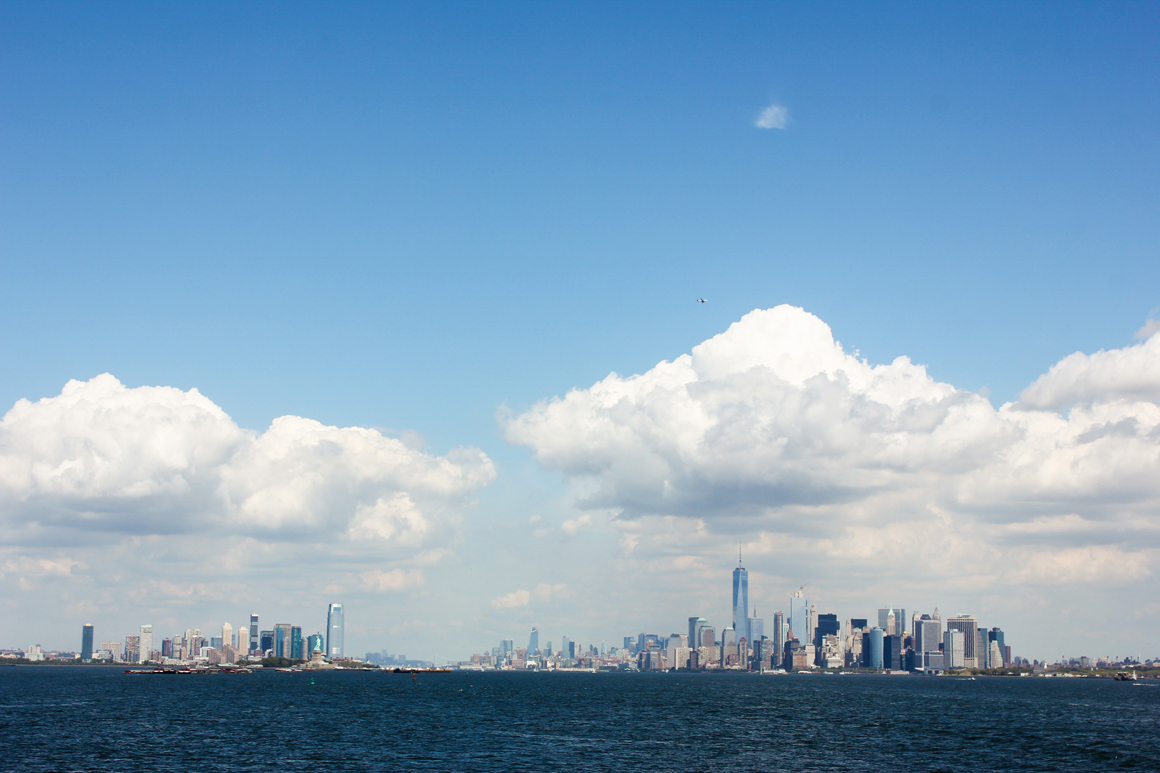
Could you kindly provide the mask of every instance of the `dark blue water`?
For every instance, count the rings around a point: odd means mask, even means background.
[[[0,768],[7,771],[388,771],[638,770],[677,771],[959,771],[1160,770],[1160,687],[1155,680],[1133,684],[1091,679],[992,678],[969,681],[947,678],[848,676],[763,676],[735,674],[455,674],[411,676],[381,673],[256,674],[231,676],[132,676],[103,668],[29,667],[0,669]]]

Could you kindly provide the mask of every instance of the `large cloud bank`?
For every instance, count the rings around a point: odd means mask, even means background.
[[[440,522],[454,518],[467,495],[495,478],[493,463],[478,449],[458,449],[443,457],[422,453],[373,429],[332,427],[294,416],[281,416],[262,434],[240,428],[218,406],[197,391],[163,387],[128,388],[107,373],[86,382],[70,381],[58,397],[19,401],[0,421],[0,521],[6,543],[53,543],[78,532],[107,532],[117,536],[207,532],[245,534],[269,541],[340,541],[417,546],[427,542]]]
[[[1021,400],[996,409],[983,397],[936,381],[905,357],[875,366],[844,351],[823,321],[797,307],[753,311],[688,354],[627,379],[614,373],[588,389],[578,389],[504,420],[507,440],[530,448],[543,467],[562,471],[579,483],[581,507],[612,510],[624,523],[659,516],[695,519],[705,529],[723,528],[789,539],[810,537],[810,554],[845,561],[931,552],[944,562],[962,559],[987,572],[980,562],[1049,580],[1114,575],[1135,579],[1150,573],[1160,531],[1160,334],[1122,350],[1068,356],[1026,390]]]

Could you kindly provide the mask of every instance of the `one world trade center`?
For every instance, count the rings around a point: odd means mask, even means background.
[[[749,636],[748,623],[749,616],[748,609],[748,572],[741,564],[739,548],[739,566],[733,570],[733,627],[738,641],[744,637],[749,645],[753,646]]]

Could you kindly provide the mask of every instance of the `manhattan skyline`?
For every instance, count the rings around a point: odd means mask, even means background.
[[[793,594],[841,615],[880,609],[883,601],[997,622],[1025,658],[1052,661],[1065,654],[1152,656],[1160,633],[1160,190],[1155,128],[1160,117],[1160,14],[1154,4],[1029,3],[1009,6],[556,4],[346,6],[111,3],[68,8],[5,2],[0,37],[3,190],[0,263],[0,648],[76,648],[85,622],[104,632],[203,630],[261,615],[325,631],[327,604],[343,601],[345,649],[453,660],[539,627],[541,638],[596,642],[620,632],[669,631],[695,613],[721,630],[738,612],[794,615]],[[741,545],[746,593],[735,598],[729,581]]]

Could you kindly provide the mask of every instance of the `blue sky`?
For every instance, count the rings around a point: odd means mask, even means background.
[[[904,354],[959,390],[986,390],[997,409],[1070,353],[1125,348],[1159,306],[1160,14],[1155,3],[845,4],[83,4],[4,3],[0,15],[0,266],[0,405],[58,395],[66,381],[111,373],[126,386],[197,388],[242,427],[262,432],[279,415],[304,416],[326,424],[422,433],[427,452],[440,456],[461,445],[479,448],[498,466],[496,480],[478,489],[468,522],[498,528],[554,507],[561,522],[575,519],[572,468],[543,466],[495,420],[503,405],[515,412],[616,374],[643,373],[722,332],[750,311],[789,303],[823,319],[843,346],[876,365]],[[557,562],[611,567],[621,560],[614,529],[578,554],[553,546]],[[770,104],[786,108],[786,128],[758,129],[754,120]]]

